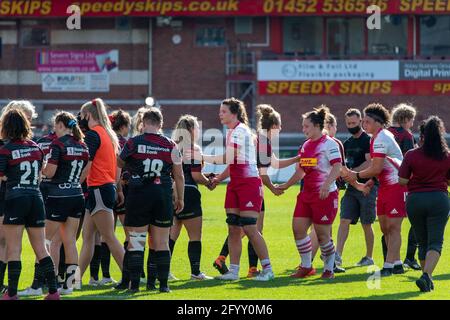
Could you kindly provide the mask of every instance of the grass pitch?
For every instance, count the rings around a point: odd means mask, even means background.
[[[169,294],[150,293],[145,290],[145,286],[141,286],[141,292],[132,296],[116,291],[110,287],[88,287],[89,271],[85,273],[83,289],[70,296],[65,296],[61,299],[104,300],[141,299],[175,299],[179,300],[214,299],[254,299],[258,300],[271,299],[321,299],[325,300],[356,299],[450,299],[450,271],[448,267],[450,260],[449,240],[450,232],[447,227],[442,256],[434,275],[435,291],[427,294],[420,293],[414,282],[421,275],[420,271],[409,270],[404,274],[381,279],[379,283],[371,277],[372,273],[367,273],[367,268],[354,266],[365,253],[364,235],[360,224],[351,227],[349,236],[343,253],[343,266],[348,271],[343,274],[337,274],[335,279],[330,281],[319,280],[323,265],[319,258],[314,261],[319,274],[306,279],[292,279],[288,276],[300,262],[291,230],[291,223],[298,187],[293,187],[278,198],[265,189],[266,212],[264,233],[276,278],[272,281],[261,283],[246,278],[248,264],[247,251],[247,239],[243,239],[243,254],[241,260],[240,281],[228,283],[216,280],[202,281],[191,281],[187,247],[188,238],[185,229],[177,241],[170,271],[181,280],[169,283],[173,292]],[[213,260],[217,257],[227,233],[223,206],[226,186],[222,185],[212,192],[201,187],[204,216],[203,225],[203,250],[201,268],[207,275],[215,276],[219,273],[212,267]],[[22,257],[23,268],[18,289],[23,289],[31,284],[33,276],[34,255],[25,235]],[[382,267],[381,232],[377,221],[374,225],[375,237],[374,259],[377,266]],[[405,256],[407,236],[410,224],[406,218],[403,224],[401,258]],[[120,280],[120,271],[111,257],[111,273],[114,279]],[[333,227],[333,237],[335,241],[340,218],[337,217]],[[117,227],[117,233],[120,241],[124,240],[123,228]]]

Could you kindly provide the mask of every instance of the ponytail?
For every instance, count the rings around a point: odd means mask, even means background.
[[[82,113],[89,112],[98,123],[105,129],[107,133],[110,138],[116,153],[118,153],[119,149],[119,144],[118,139],[116,133],[112,129],[110,121],[106,110],[106,106],[104,102],[101,98],[97,98],[93,100],[84,104],[81,109]]]
[[[323,130],[325,125],[326,119],[328,119],[330,115],[330,111],[328,107],[324,105],[322,105],[314,109],[314,110],[302,115],[303,119],[309,119],[313,124],[314,125],[319,125],[320,129]]]
[[[75,140],[78,141],[83,142],[84,136],[83,132],[82,131],[79,126],[78,122],[73,114],[63,111],[59,111],[54,117],[54,122],[55,124],[60,122],[61,123],[67,128],[72,130],[72,134]]]
[[[261,104],[256,107],[256,119],[257,124],[256,126],[258,131],[264,130],[269,131],[274,125],[277,126],[281,125],[281,119],[280,114],[276,111],[274,109],[271,105],[265,104]]]

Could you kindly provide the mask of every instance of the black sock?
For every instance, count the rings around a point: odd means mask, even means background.
[[[130,274],[128,266],[129,255],[129,251],[127,250],[126,250],[124,255],[122,271],[122,277],[121,284],[126,284],[128,285],[130,281]]]
[[[131,289],[139,289],[141,270],[142,272],[142,267],[144,263],[144,252],[142,251],[130,251],[129,254],[128,263],[128,267],[130,276],[131,284]]]
[[[387,253],[388,250],[387,245],[385,240],[385,236],[383,235],[381,238],[382,246],[384,261],[384,262],[386,261]]]
[[[194,275],[198,275],[200,272],[200,266],[201,254],[202,248],[201,241],[189,241],[188,246],[188,254],[190,262],[191,268],[191,273]]]
[[[60,250],[60,256],[58,268],[58,276],[62,279],[64,280],[65,278],[66,271],[65,256],[65,252],[64,247],[65,246],[61,245]]]
[[[123,245],[126,252],[127,249],[128,251],[128,244],[129,242],[128,241],[124,241]]]
[[[101,245],[95,245],[93,258],[92,259],[90,265],[90,275],[94,280],[98,280],[100,266],[101,258]]]
[[[174,248],[176,241],[169,238],[169,247],[171,255],[173,255]]]
[[[415,256],[417,247],[417,243],[415,235],[413,230],[412,227],[411,227],[408,234],[407,251],[406,255],[406,259],[413,261],[415,260]]]
[[[39,268],[39,263],[35,263],[34,266],[34,277],[33,282],[31,286],[32,289],[37,289],[42,288],[45,280],[45,278],[40,267]]]
[[[13,296],[17,295],[17,290],[21,271],[22,267],[21,261],[9,261],[8,264],[8,293],[9,297],[13,297]]]
[[[103,278],[111,278],[110,273],[110,260],[111,256],[110,251],[108,245],[104,242],[102,242],[101,245],[101,265]]]
[[[73,288],[73,284],[75,280],[75,276],[76,270],[78,266],[77,264],[70,264],[66,265],[66,270],[64,278],[64,283],[63,287],[64,289]]]
[[[228,237],[227,237],[220,252],[220,255],[223,256],[227,257],[229,253],[228,242]]]
[[[54,264],[50,256],[48,256],[39,261],[39,266],[41,270],[45,277],[48,288],[50,294],[56,293],[57,291],[57,282],[55,272]]]
[[[154,286],[156,281],[157,275],[157,269],[155,261],[155,254],[156,254],[155,250],[151,249],[149,249],[149,253],[147,261],[147,283],[148,285],[152,285]]]
[[[0,286],[1,288],[4,284],[4,278],[7,266],[6,262],[0,261]]]
[[[253,246],[249,240],[248,243],[248,252],[249,264],[249,268],[255,267],[255,269],[258,265],[258,257],[253,247]]]
[[[142,264],[140,277],[142,278],[146,278],[146,276],[144,268],[144,259]],[[144,253],[143,260],[145,256],[145,246],[144,248],[143,255]]]
[[[155,254],[155,259],[157,270],[158,275],[158,279],[160,283],[160,289],[168,287],[168,277],[170,269],[170,262],[171,258],[170,251],[156,251]]]

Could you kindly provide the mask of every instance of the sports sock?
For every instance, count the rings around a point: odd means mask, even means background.
[[[174,249],[176,241],[169,238],[169,247],[171,255],[172,257]]]
[[[101,264],[102,274],[103,278],[111,278],[110,271],[110,264],[111,254],[108,245],[104,242],[102,242],[101,245]]]
[[[322,246],[320,246],[321,252],[324,258],[324,271],[328,270],[329,271],[333,272],[334,268],[335,256],[335,249],[334,245],[332,241],[329,241],[328,243]]]
[[[263,270],[272,270],[272,268],[271,263],[269,258],[261,260],[261,263]]]
[[[381,238],[382,248],[383,252],[383,256],[384,260],[382,261],[386,261],[387,253],[388,249],[387,244],[385,240],[385,236],[383,235]]]
[[[239,273],[240,266],[237,264],[230,264],[229,272],[234,273],[232,274],[238,275]]]
[[[60,250],[60,257],[58,267],[58,276],[63,282],[65,278],[66,269],[65,258],[65,254],[64,245],[61,245]]]
[[[188,246],[188,254],[190,262],[191,269],[191,273],[194,275],[199,275],[200,273],[200,264],[202,248],[201,241],[189,241]]]
[[[408,234],[407,251],[406,255],[406,259],[411,260],[409,261],[414,261],[415,259],[416,250],[418,245],[416,239],[413,229],[411,227]]]
[[[157,269],[155,259],[155,254],[156,254],[155,250],[151,249],[149,249],[149,253],[147,261],[147,284],[151,285],[155,285],[156,280],[157,276]]]
[[[144,252],[142,251],[129,251],[128,266],[129,271],[130,275],[131,285],[131,289],[137,289],[139,288],[141,272],[144,261]]]
[[[395,266],[402,265],[403,265],[403,262],[401,260],[398,260],[394,261],[393,265]]]
[[[384,264],[383,268],[388,269],[393,269],[394,265],[394,264],[386,262],[384,262]]]
[[[41,268],[39,267],[39,263],[35,263],[34,266],[34,277],[33,282],[31,286],[32,289],[37,289],[42,288],[45,280],[44,278],[45,278],[42,272],[41,273]]]
[[[124,246],[124,250],[128,250],[128,241],[124,241],[123,246]]]
[[[229,253],[228,241],[228,237],[227,237],[224,242],[223,246],[220,252],[220,256],[222,256],[227,257]]]
[[[4,285],[4,278],[7,266],[6,262],[0,261],[0,287]]]
[[[101,245],[95,245],[93,258],[92,259],[90,265],[90,275],[94,280],[98,280],[100,266],[101,258]]]
[[[21,261],[9,261],[8,264],[8,293],[9,297],[13,297],[13,296],[17,295],[17,290],[21,271],[22,267]]]
[[[249,264],[249,268],[253,268],[251,267],[257,268],[258,264],[258,257],[255,251],[253,246],[249,240],[248,242],[248,254]]]
[[[311,262],[312,256],[312,244],[311,240],[309,236],[305,238],[300,240],[296,240],[296,245],[301,258],[301,266],[305,268],[311,268],[312,260]]]
[[[76,264],[68,264],[66,268],[66,270],[64,280],[64,284],[63,288],[65,289],[69,289],[74,287],[73,286],[75,279],[75,275],[78,265]]]
[[[160,283],[160,289],[163,288],[168,287],[168,277],[170,269],[170,262],[171,258],[170,251],[155,251],[155,259],[157,271],[158,275],[157,276]]]
[[[44,273],[45,278],[48,288],[50,294],[53,294],[57,292],[57,282],[55,272],[54,264],[50,256],[47,256],[39,261],[39,267],[41,268],[43,275]]]
[[[130,251],[126,250],[124,256],[123,262],[122,275],[121,284],[124,285],[128,285],[130,281],[130,274],[128,266],[129,252]]]

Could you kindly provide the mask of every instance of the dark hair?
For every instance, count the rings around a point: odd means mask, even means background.
[[[109,118],[111,122],[112,128],[115,132],[117,132],[123,127],[129,127],[131,123],[131,118],[129,114],[121,109],[120,109],[113,112],[109,115]]]
[[[360,110],[359,110],[355,108],[351,108],[346,111],[345,116],[349,117],[353,116],[357,116],[360,120],[361,118],[361,114]]]
[[[223,100],[221,104],[226,105],[229,107],[231,113],[237,115],[238,120],[248,126],[249,126],[249,123],[245,105],[242,101],[233,97]]]
[[[18,109],[9,109],[2,115],[1,122],[1,138],[5,140],[7,139],[12,140],[24,140],[31,139],[32,133],[31,126],[24,112]]]
[[[441,119],[437,116],[430,116],[425,122],[423,128],[423,135],[424,139],[423,144],[423,148],[425,155],[433,159],[438,160],[442,160],[447,156],[449,152],[447,143],[445,139],[445,134],[446,134],[444,125]]]
[[[390,122],[390,116],[389,112],[382,104],[376,103],[372,103],[367,106],[363,111],[365,116],[368,116],[372,118],[377,122],[381,124],[386,127],[389,126]]]
[[[76,141],[83,141],[84,137],[84,135],[78,124],[76,117],[72,114],[68,112],[64,111],[59,111],[55,116],[54,120],[55,124],[57,123],[61,123],[67,128],[72,130],[72,134]]]
[[[319,125],[320,129],[323,130],[325,124],[325,120],[328,119],[330,112],[329,108],[325,105],[322,105],[317,108],[314,108],[314,110],[309,112],[302,115],[303,119],[309,119],[313,124],[314,125]]]
[[[142,118],[143,123],[149,123],[152,125],[157,126],[161,126],[162,128],[163,122],[163,116],[159,108],[153,107],[149,107],[148,110],[143,113]]]
[[[264,130],[270,130],[274,125],[277,126],[281,124],[281,119],[280,115],[271,105],[265,104],[261,104],[256,107],[257,131]]]

